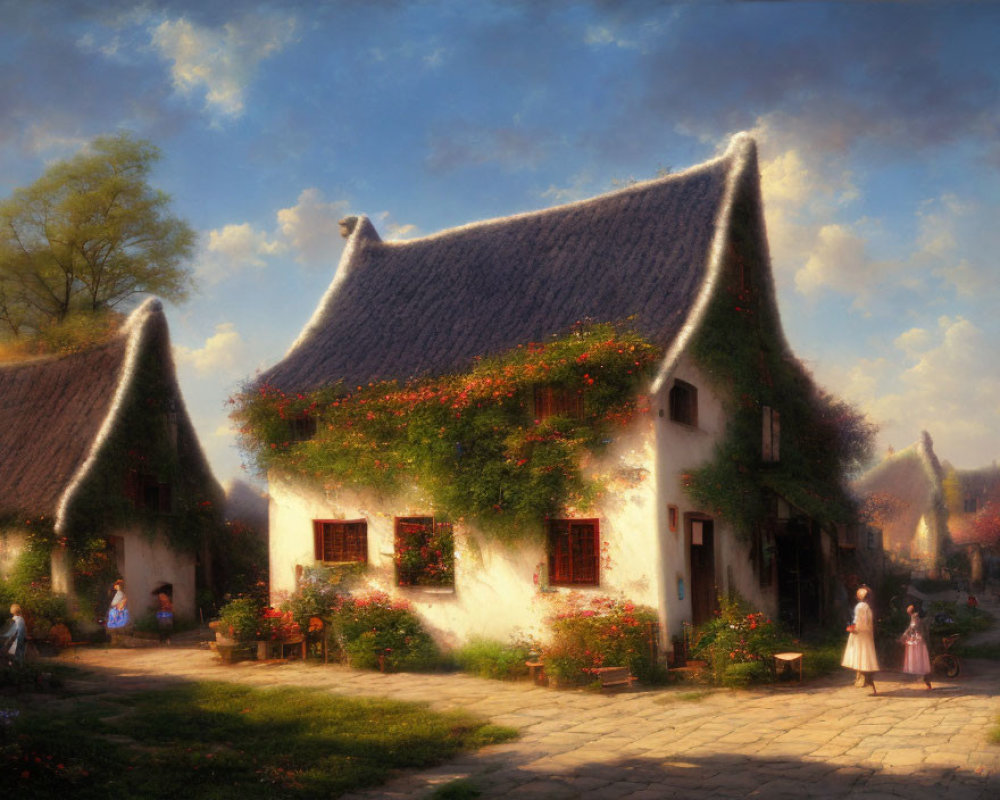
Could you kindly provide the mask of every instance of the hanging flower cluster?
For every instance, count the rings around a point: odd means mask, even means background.
[[[579,326],[567,336],[519,347],[500,356],[479,359],[468,372],[400,383],[389,381],[354,387],[329,387],[306,394],[287,393],[268,385],[253,385],[232,401],[244,448],[260,470],[277,470],[315,482],[326,490],[346,486],[392,492],[417,487],[428,494],[440,515],[455,520],[475,517],[483,529],[502,534],[533,526],[567,505],[588,508],[601,488],[596,480],[583,474],[581,463],[613,439],[615,429],[626,425],[648,405],[638,394],[660,358],[659,350],[638,335],[609,324]]]

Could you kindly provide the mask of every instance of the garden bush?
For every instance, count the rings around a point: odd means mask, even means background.
[[[693,650],[694,658],[704,659],[710,668],[713,681],[718,684],[736,686],[773,679],[773,655],[789,647],[790,639],[771,619],[761,612],[753,612],[743,600],[736,596],[719,597],[719,608],[714,618],[696,629]]]
[[[575,592],[560,600],[558,608],[549,620],[552,634],[550,641],[543,649],[546,674],[561,683],[580,684],[593,680],[598,668],[612,666],[628,667],[633,676],[647,682],[657,679],[662,671],[656,663],[654,646],[650,640],[656,636],[657,613],[652,609],[623,600],[604,597],[585,598]]]
[[[507,680],[517,679],[528,674],[528,669],[525,664],[532,649],[531,643],[514,641],[509,643],[483,638],[475,638],[454,652],[454,658],[457,665],[461,670],[483,678]]]
[[[396,671],[424,671],[439,668],[443,663],[443,656],[407,601],[394,599],[384,592],[373,591],[359,596],[337,595],[330,611],[330,619],[333,635],[331,643],[336,646],[353,667],[365,669],[377,668]]]
[[[263,611],[261,603],[255,597],[238,597],[227,602],[220,610],[217,631],[223,635],[241,642],[257,641],[258,621]]]

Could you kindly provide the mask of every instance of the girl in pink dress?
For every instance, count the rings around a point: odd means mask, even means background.
[[[932,688],[929,678],[931,668],[928,649],[919,612],[910,604],[906,609],[910,619],[909,625],[902,635],[900,639],[904,647],[903,668],[903,673],[917,675],[922,677],[927,689]]]

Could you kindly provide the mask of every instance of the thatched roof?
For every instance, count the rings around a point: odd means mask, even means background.
[[[161,302],[151,298],[138,308],[112,340],[83,352],[11,364],[0,364],[0,515],[9,513],[44,514],[55,519],[58,530],[74,492],[88,474],[115,425],[135,376],[135,367],[142,353],[151,347],[162,347],[169,353],[169,336]],[[180,399],[172,362],[168,357],[163,368],[169,370],[168,381]],[[195,435],[181,404],[179,416],[182,428]],[[210,475],[206,461],[203,468]]]
[[[683,172],[568,205],[466,225],[423,238],[398,242],[382,242],[368,218],[360,217],[350,234],[334,279],[314,315],[284,359],[259,378],[284,390],[303,391],[342,381],[348,388],[381,379],[400,379],[465,369],[476,356],[496,354],[520,345],[565,333],[578,321],[616,322],[631,319],[634,328],[667,353],[661,376],[700,317],[717,282],[737,184],[750,185],[761,218],[755,144],[748,136],[737,136],[723,156]]]
[[[923,431],[920,441],[889,456],[858,479],[852,488],[863,498],[881,495],[890,499],[896,515],[885,525],[884,532],[890,544],[905,548],[911,541],[922,520],[935,529],[931,532],[938,537],[943,537],[943,470],[933,449],[933,443],[928,433]]]

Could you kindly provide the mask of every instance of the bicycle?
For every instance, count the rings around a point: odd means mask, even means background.
[[[959,633],[941,637],[942,651],[936,654],[932,660],[932,669],[935,674],[943,675],[948,678],[955,678],[960,672],[961,665],[957,656],[949,652],[952,646],[959,637]]]

